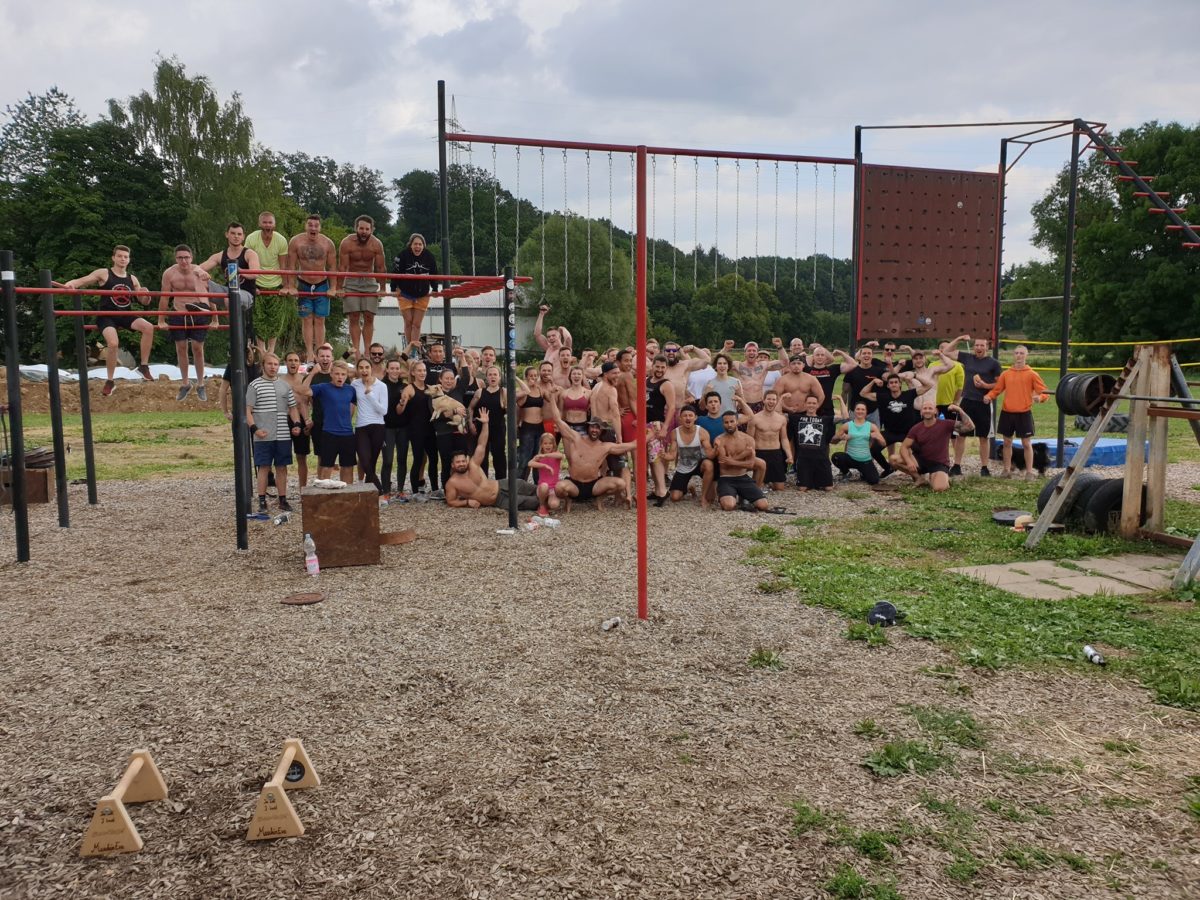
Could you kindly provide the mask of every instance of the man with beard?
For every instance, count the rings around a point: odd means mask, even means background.
[[[352,356],[356,361],[367,351],[373,339],[375,316],[378,310],[380,283],[379,277],[366,277],[373,273],[386,273],[387,266],[383,245],[374,234],[374,221],[370,216],[360,215],[355,221],[355,232],[342,240],[339,247],[339,269],[343,271],[363,274],[346,277],[342,286],[343,306],[348,321]],[[375,296],[346,296],[349,294],[369,294]]]
[[[731,411],[726,411],[722,417],[724,431],[715,442],[719,472],[717,491],[720,507],[727,511],[734,510],[740,504],[751,505],[756,511],[765,511],[768,505],[765,496],[751,475],[756,460],[755,443],[749,435],[738,430],[738,415]]]
[[[896,448],[905,438],[911,429],[919,420],[918,396],[933,385],[928,371],[924,370],[920,377],[914,372],[897,373],[891,370],[882,381],[885,390],[881,395],[877,393],[880,382],[874,382],[863,389],[862,395],[865,400],[876,402],[880,419],[880,429],[885,441],[884,447],[872,446],[872,456],[881,466],[881,478],[887,478],[897,466],[896,462],[899,458]],[[904,382],[920,384],[920,388],[903,388]]]
[[[712,447],[708,432],[697,426],[697,409],[689,403],[680,410],[678,427],[674,429],[663,460],[676,463],[669,487],[671,502],[681,501],[692,479],[698,476],[702,479],[700,498],[701,508],[706,510],[710,507],[709,489],[713,478]]]
[[[817,399],[819,409],[824,402],[826,394],[819,380],[812,374],[804,370],[804,356],[800,353],[795,353],[790,356],[788,368],[775,383],[773,389],[779,396],[783,413],[787,416],[787,428],[793,456],[795,452],[795,431],[799,417],[804,414],[807,408],[807,399],[811,396]]]
[[[856,359],[845,359],[841,366],[841,372],[843,376],[843,390],[849,394],[846,401],[848,408],[852,410],[860,402],[866,402],[868,420],[878,427],[879,421],[876,403],[862,398],[862,390],[876,379],[882,380],[885,373],[885,368],[882,362],[874,358],[874,349],[867,345],[860,348]]]
[[[765,355],[760,355],[758,343],[751,341],[744,345],[744,361],[735,364],[735,371],[742,384],[742,393],[747,403],[755,413],[763,409],[764,383],[768,372],[785,368],[788,364],[788,357],[782,346],[782,340],[776,336],[772,341],[773,346],[780,352],[780,358],[773,360]]]
[[[647,437],[648,442],[647,455],[655,483],[655,502],[660,508],[667,498],[666,471],[666,462],[663,458],[670,431],[674,426],[676,403],[674,385],[666,379],[667,361],[665,355],[660,354],[653,360],[651,373],[648,377],[646,385]]]
[[[255,325],[258,336],[257,345],[261,353],[274,353],[278,337],[282,334],[286,317],[286,298],[276,295],[262,297],[262,291],[276,294],[283,289],[283,277],[279,274],[257,276],[256,282],[260,294],[256,302]],[[262,270],[280,270],[289,268],[288,239],[276,230],[276,220],[273,213],[264,210],[258,217],[259,228],[246,237],[245,246],[257,255]]]
[[[956,423],[949,419],[940,419],[937,404],[928,400],[921,408],[920,421],[911,427],[900,448],[899,468],[911,476],[917,485],[928,484],[935,493],[948,490],[950,486],[950,465],[949,454],[950,442],[954,435]],[[960,426],[968,430],[974,428],[970,418],[955,404],[950,404],[950,411],[958,414]]]
[[[629,453],[637,445],[632,442],[617,443],[601,441],[603,425],[597,418],[588,419],[586,436],[578,434],[563,420],[557,405],[552,401],[546,401],[558,426],[569,465],[570,477],[560,479],[555,489],[557,496],[567,502],[568,511],[572,500],[594,500],[597,511],[603,510],[602,498],[607,495],[621,493],[624,488],[621,478],[602,474],[608,471],[608,456]]]
[[[237,287],[240,292],[249,295],[249,302],[243,301],[245,311],[245,331],[248,339],[254,341],[256,348],[261,345],[256,336],[254,320],[254,303],[257,290],[257,276],[240,275],[240,270],[257,270],[260,266],[260,261],[256,253],[245,246],[245,230],[239,222],[231,222],[227,227],[225,235],[228,246],[222,252],[213,254],[200,265],[201,269],[210,272],[218,265],[220,274],[227,278],[230,264],[236,264],[239,274],[235,284],[229,283],[229,287]]]
[[[510,484],[507,478],[497,480],[488,478],[481,465],[488,446],[489,414],[487,408],[478,410],[480,425],[479,441],[472,456],[461,450],[454,453],[450,463],[451,473],[445,488],[445,502],[449,507],[478,509],[485,507],[508,509]],[[535,486],[526,479],[518,479],[515,484],[518,497],[517,509],[536,510],[539,504]]]
[[[988,468],[992,430],[992,406],[984,400],[985,392],[999,379],[1002,369],[999,361],[989,354],[989,342],[983,338],[976,338],[972,343],[972,354],[968,356],[957,348],[960,342],[971,342],[970,335],[963,335],[956,338],[948,345],[944,355],[946,359],[958,362],[963,368],[964,379],[960,404],[975,425],[974,431],[961,431],[956,435],[954,443],[954,463],[951,469],[951,475],[961,475],[961,464],[965,455],[967,438],[973,435],[978,438],[978,445],[981,468],[980,475],[986,477],[991,474]]]
[[[709,364],[710,355],[708,350],[688,345],[681,347],[679,342],[670,340],[665,342],[663,350],[666,360],[666,378],[673,385],[676,401],[682,403],[688,392],[689,374],[706,368]],[[694,351],[695,357],[690,356]]]
[[[303,274],[298,275],[288,274],[286,292],[298,297],[299,314],[308,362],[312,362],[315,357],[315,348],[325,342],[325,321],[330,311],[330,299],[336,295],[336,279],[322,273],[336,270],[336,249],[331,239],[321,233],[321,217],[314,213],[307,217],[305,231],[290,240],[288,252],[289,261]]]

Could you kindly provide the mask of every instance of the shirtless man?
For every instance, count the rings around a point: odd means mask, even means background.
[[[708,366],[711,358],[709,351],[703,348],[697,348],[692,345],[681,346],[678,342],[669,340],[664,345],[663,352],[666,358],[666,378],[673,385],[675,396],[678,402],[682,403],[687,394],[688,378],[690,374]],[[695,357],[690,356],[694,351]]]
[[[544,350],[544,360],[556,364],[561,350],[571,351],[573,344],[572,336],[565,326],[553,327],[543,335],[543,325],[545,316],[550,310],[550,306],[544,304],[539,307],[539,314],[535,322],[534,335],[536,341]]]
[[[64,283],[52,282],[53,286],[76,289],[92,286],[117,293],[100,296],[98,310],[102,313],[108,311],[128,312],[133,294],[142,306],[148,306],[151,299],[134,275],[128,271],[131,253],[128,246],[116,245],[113,250],[111,267],[95,269],[87,275]],[[118,329],[127,328],[140,333],[140,364],[137,369],[146,381],[153,380],[148,364],[156,327],[144,318],[123,316],[100,316],[95,320],[106,345],[107,378],[102,392],[105,397],[111,396],[116,387],[114,378],[118,348]]]
[[[296,463],[299,486],[301,490],[307,485],[308,470],[307,459],[311,452],[311,435],[312,421],[309,408],[310,395],[300,391],[305,375],[300,372],[301,360],[297,351],[290,351],[285,357],[286,373],[281,377],[292,389],[297,401],[300,426],[299,432],[292,434],[293,453]],[[332,365],[331,355],[328,364]]]
[[[617,387],[616,387],[620,372],[615,362],[604,362],[601,367],[601,375],[590,396],[590,406],[592,417],[610,424],[615,428],[619,426],[621,415]]]
[[[558,355],[556,364],[553,371],[553,375],[552,379],[554,383],[560,390],[564,390],[570,387],[570,372],[576,361],[572,354],[569,350],[563,349]]]
[[[631,442],[617,443],[601,441],[600,437],[603,426],[599,419],[593,418],[588,420],[586,436],[578,434],[562,419],[557,405],[551,401],[548,405],[558,426],[570,468],[570,476],[559,480],[555,490],[558,497],[568,501],[568,511],[572,500],[594,500],[597,511],[603,510],[602,498],[609,494],[620,494],[624,488],[621,478],[605,475],[608,470],[608,456],[613,455],[622,455],[633,450],[637,444]]]
[[[776,381],[773,389],[779,395],[782,412],[787,416],[787,425],[791,450],[794,458],[795,448],[792,444],[798,420],[806,411],[806,401],[809,396],[817,397],[818,408],[825,402],[825,392],[819,380],[804,370],[805,356],[798,352],[790,355],[788,368]]]
[[[780,358],[773,360],[764,354],[760,356],[758,343],[751,341],[744,345],[745,360],[735,364],[736,375],[742,381],[742,393],[746,401],[756,413],[763,408],[764,382],[769,371],[785,368],[788,364],[788,357],[780,338],[776,337],[771,340],[773,345],[779,352]]]
[[[329,314],[331,298],[336,296],[336,278],[320,275],[321,272],[336,271],[336,249],[332,241],[321,233],[321,217],[316,213],[308,215],[304,232],[293,237],[289,243],[288,258],[303,275],[288,274],[286,292],[297,297],[308,363],[315,361],[315,348],[325,342],[325,320]]]
[[[208,272],[194,264],[192,251],[186,244],[180,244],[175,249],[175,264],[162,273],[161,284],[163,293],[159,302],[159,311],[167,311],[168,307],[184,315],[159,317],[158,330],[168,330],[175,347],[183,384],[176,398],[181,403],[192,390],[188,373],[188,352],[190,347],[196,375],[198,400],[207,402],[206,387],[204,381],[204,345],[211,316],[195,316],[190,313],[206,309],[214,309],[210,298],[167,295],[172,291],[189,292],[206,292],[208,288]]]
[[[764,494],[751,476],[756,457],[754,440],[747,434],[738,430],[738,415],[728,410],[722,417],[724,432],[715,442],[719,472],[717,491],[720,507],[727,511],[735,510],[740,501],[751,504],[756,511],[765,511],[768,505]]]
[[[633,442],[636,438],[636,399],[637,386],[635,381],[636,375],[634,371],[634,350],[627,348],[618,353],[618,369],[619,375],[616,384],[621,415],[619,423],[621,437],[624,442]]]
[[[794,460],[788,429],[789,418],[778,410],[779,396],[773,388],[764,394],[763,410],[755,414],[748,425],[747,432],[753,440],[757,458],[765,463],[764,481],[770,484],[772,490],[781,491],[786,488],[786,475]]]
[[[340,243],[338,268],[342,271],[367,274],[387,272],[387,266],[383,245],[374,234],[374,221],[370,216],[360,215],[355,221],[355,232],[345,237]],[[379,296],[343,296],[343,308],[349,324],[351,351],[357,362],[368,349],[373,339],[375,317],[379,303]],[[371,277],[346,277],[342,286],[343,295],[354,293],[378,294],[381,280]]]
[[[451,474],[445,486],[445,502],[449,507],[478,509],[484,507],[509,508],[509,482],[507,478],[498,480],[489,479],[481,466],[488,447],[489,412],[485,407],[478,411],[480,426],[479,438],[474,454],[470,457],[464,450],[454,453],[451,459]],[[518,498],[518,509],[535,510],[540,506],[534,484],[521,478],[516,483]]]
[[[666,378],[667,360],[665,356],[661,354],[654,359],[646,384],[646,394],[648,457],[655,484],[655,503],[661,508],[668,496],[666,477],[665,449],[675,424],[676,406],[676,397],[673,384]]]

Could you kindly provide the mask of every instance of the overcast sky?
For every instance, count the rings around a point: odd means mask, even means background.
[[[475,133],[809,155],[852,156],[854,125],[1084,117],[1119,128],[1154,119],[1195,124],[1200,98],[1194,43],[1200,31],[1199,0],[1158,0],[1152,3],[1009,0],[1005,3],[889,2],[824,3],[595,0],[397,0],[294,0],[280,5],[212,0],[200,5],[127,0],[119,5],[82,0],[66,4],[0,0],[6,50],[0,57],[0,107],[57,84],[91,117],[103,114],[108,97],[125,98],[149,86],[156,54],[179,57],[192,75],[207,74],[222,98],[239,91],[261,142],[279,151],[302,151],[381,169],[389,182],[413,168],[436,169],[436,80],[445,78],[464,129]],[[658,161],[653,232],[685,249],[718,235],[722,252],[793,252],[850,254],[850,171],[823,168],[780,166],[778,193],[774,165],[754,168],[665,160]],[[869,133],[864,145],[867,162],[995,171],[1001,138],[1020,129]],[[1005,263],[1030,259],[1028,209],[1070,155],[1065,139],[1031,151],[1010,174]],[[566,204],[575,212],[608,215],[608,157],[592,155],[590,182],[582,153],[567,162]],[[545,206],[563,208],[563,157],[549,152],[543,172],[537,151],[523,151],[519,176],[522,196]],[[613,215],[621,223],[630,216],[628,158],[614,160]],[[514,152],[497,152],[496,174],[515,192],[518,173]],[[476,147],[471,161],[490,169],[491,147]]]

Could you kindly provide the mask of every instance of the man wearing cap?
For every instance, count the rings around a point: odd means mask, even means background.
[[[769,371],[786,368],[788,364],[788,356],[783,347],[781,338],[776,337],[771,340],[773,345],[779,352],[779,359],[772,360],[767,355],[760,355],[758,344],[752,341],[745,344],[744,348],[745,360],[735,364],[737,376],[741,379],[743,397],[754,412],[759,412],[763,409],[764,382]]]
[[[617,443],[601,441],[603,423],[594,417],[587,421],[587,435],[580,435],[569,427],[563,420],[556,404],[548,401],[563,440],[564,448],[569,464],[570,476],[557,482],[556,493],[558,497],[568,501],[577,500],[594,500],[597,511],[603,508],[601,498],[607,495],[621,493],[625,486],[620,478],[602,474],[607,470],[608,457],[615,454],[625,454],[634,449],[636,444],[632,442]]]

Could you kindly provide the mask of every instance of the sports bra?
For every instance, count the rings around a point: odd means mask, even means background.
[[[563,396],[562,401],[563,412],[574,411],[587,412],[590,404],[589,398],[585,396],[575,399]]]

